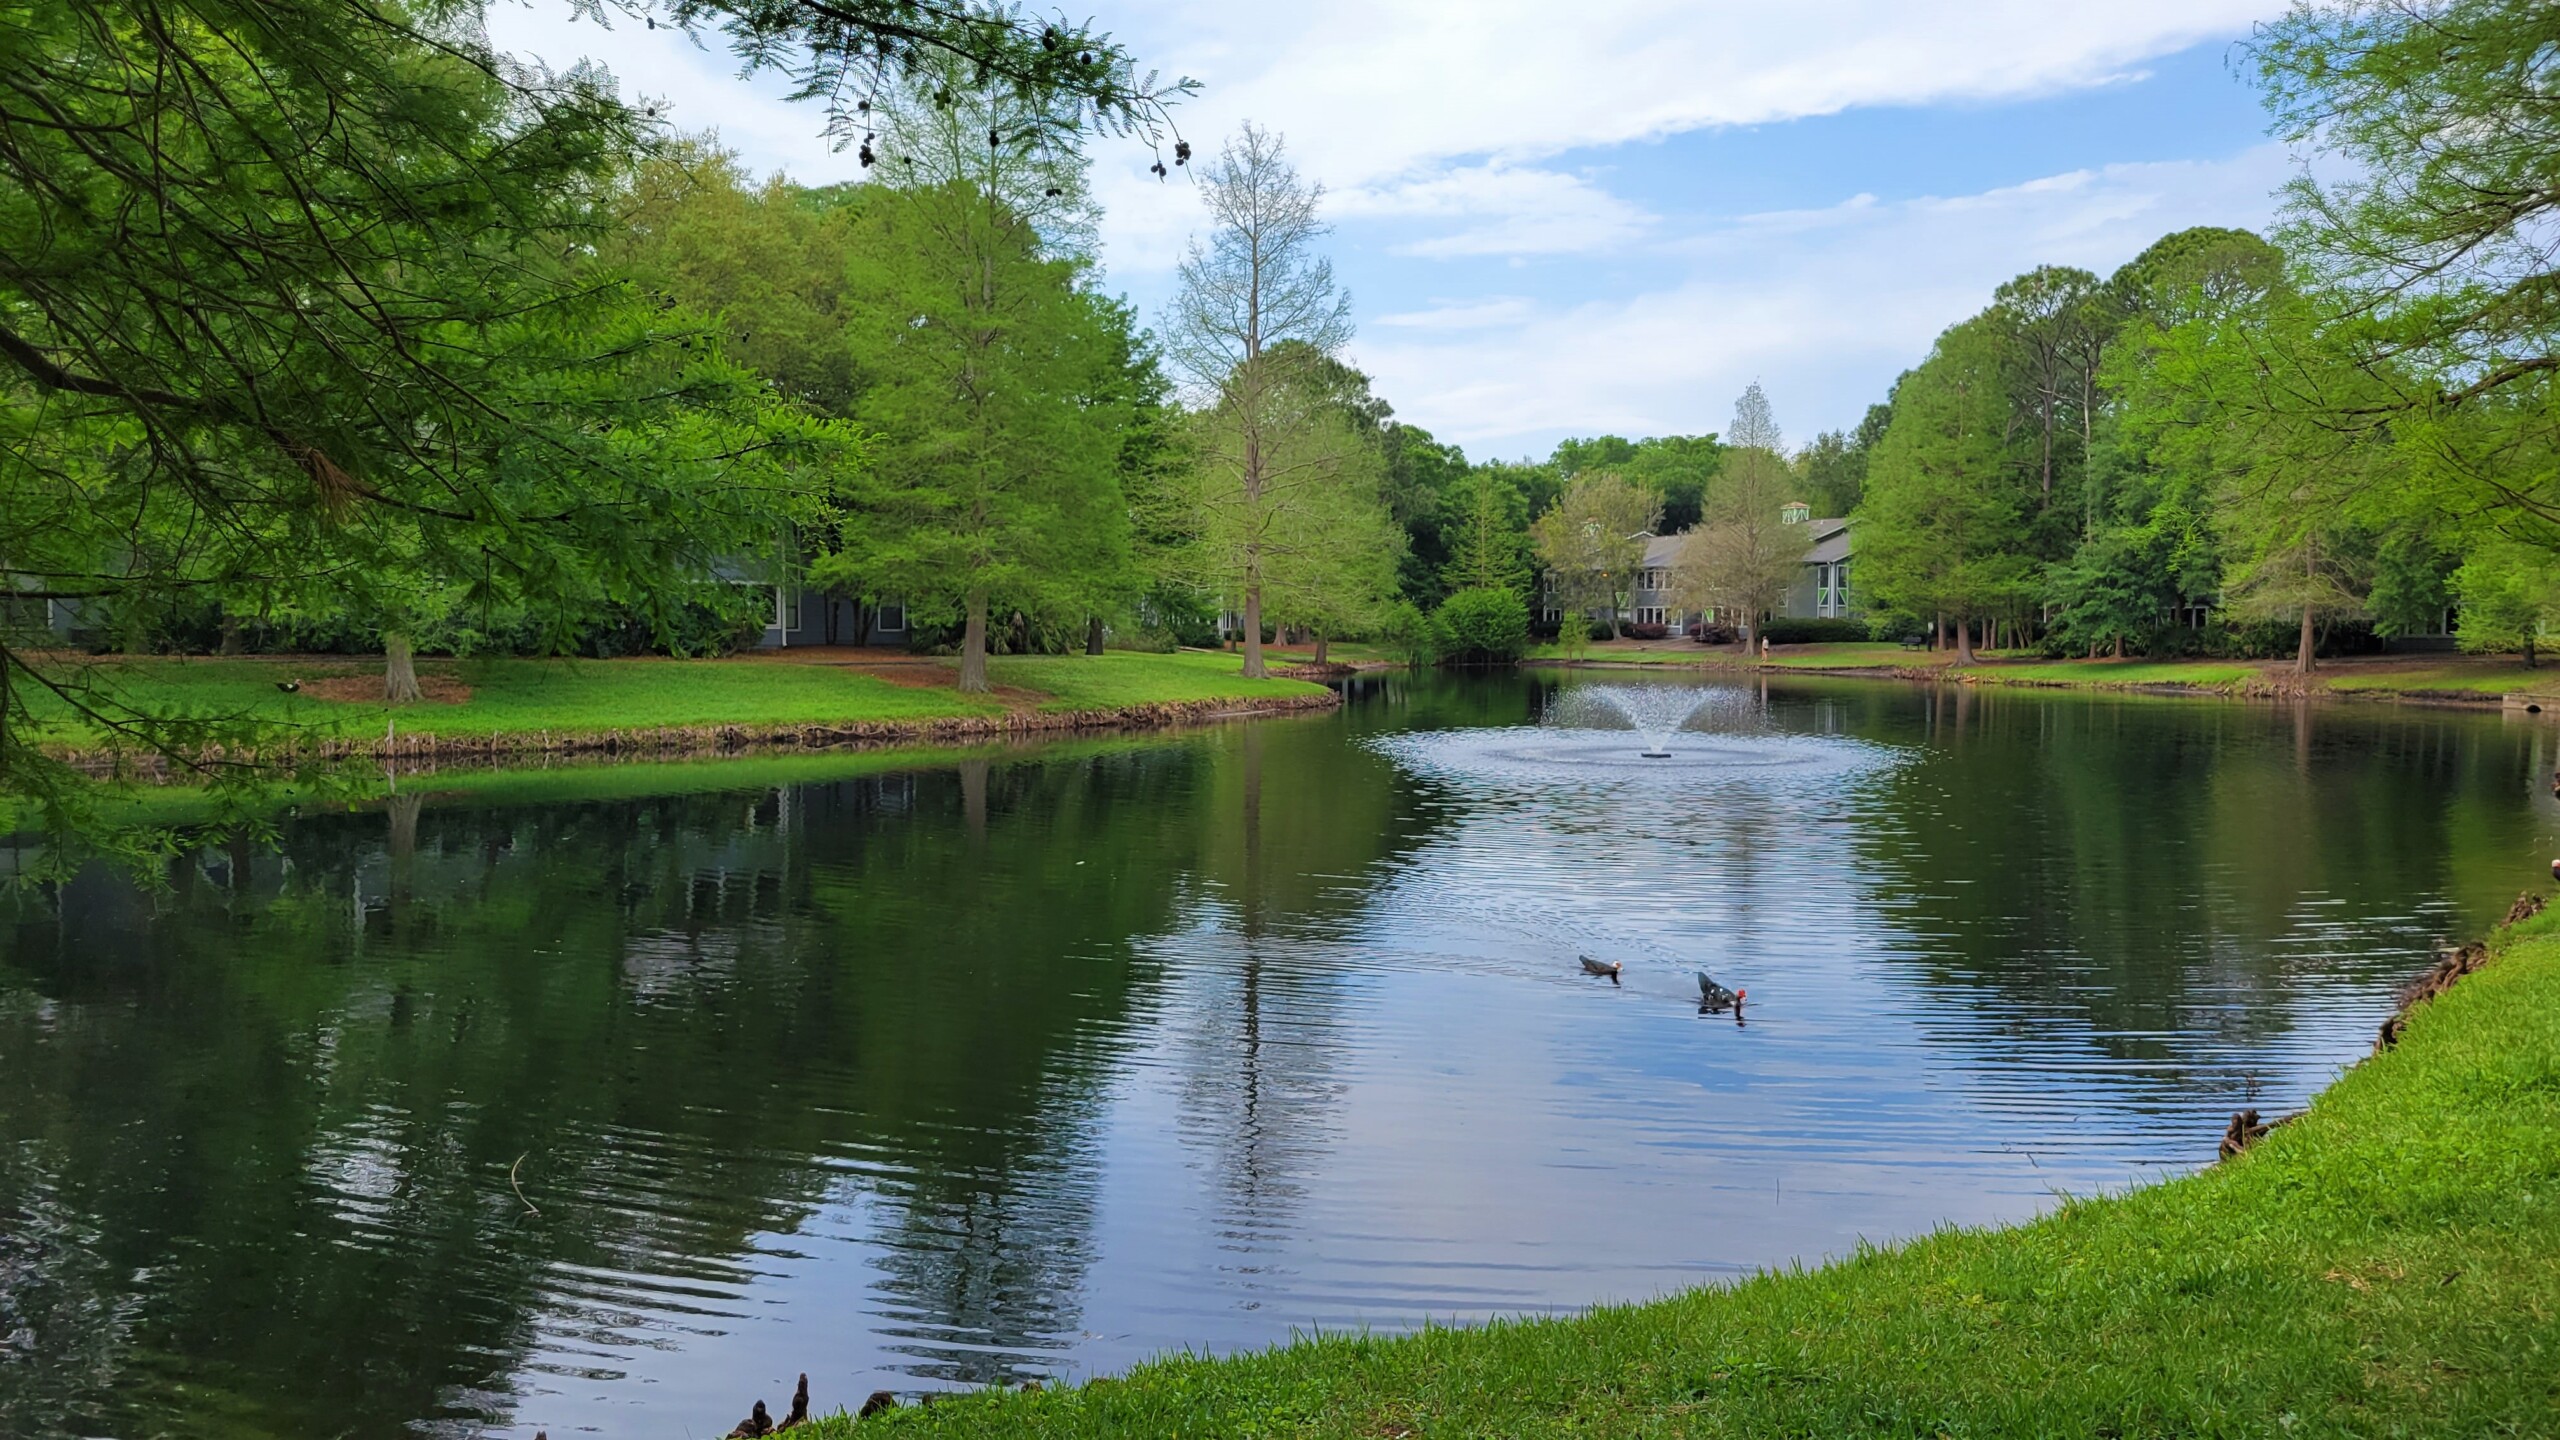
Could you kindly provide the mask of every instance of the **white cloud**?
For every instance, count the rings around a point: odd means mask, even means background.
[[[1375,324],[1352,351],[1406,418],[1483,455],[1539,449],[1559,433],[1687,434],[1720,428],[1734,396],[1754,377],[1764,382],[1791,437],[1852,424],[1902,370],[1922,359],[1939,330],[1984,306],[1997,283],[2041,263],[2076,264],[2104,274],[2171,229],[2198,224],[2263,225],[2272,205],[2270,193],[2289,168],[2281,148],[2269,144],[2227,161],[2129,165],[2079,171],[1976,194],[1884,204],[1864,195],[1827,209],[1755,216],[1665,245],[1659,264],[1667,281],[1629,298],[1546,306],[1510,304],[1445,339],[1429,323]],[[1468,314],[1463,300],[1421,314]]]
[[[1598,187],[1588,178],[1550,170],[1495,162],[1436,170],[1359,187],[1329,197],[1328,213],[1342,219],[1393,218],[1460,222],[1465,228],[1397,246],[1398,253],[1427,257],[1598,253],[1618,249],[1649,231],[1656,217]]]
[[[1851,422],[1945,325],[1980,306],[1998,281],[2045,260],[2111,267],[2166,230],[2193,223],[2262,224],[2283,161],[2266,147],[2225,162],[2084,169],[1978,194],[1903,201],[1858,194],[1826,207],[1761,214],[1686,236],[1604,183],[1645,161],[1645,143],[1695,129],[1770,124],[1862,106],[1993,102],[2130,80],[2145,62],[2282,11],[2284,0],[1795,0],[1594,0],[1560,16],[1550,0],[1304,0],[1303,4],[1213,7],[1172,0],[1107,0],[1097,14],[1147,64],[1204,82],[1178,118],[1204,153],[1247,116],[1285,133],[1301,170],[1331,187],[1328,213],[1373,254],[1446,264],[1430,305],[1364,288],[1369,331],[1354,351],[1403,414],[1476,451],[1519,450],[1567,431],[1671,432],[1717,428],[1744,382],[1763,377],[1793,435]],[[564,65],[582,53],[602,57],[634,92],[667,98],[680,126],[712,126],[753,165],[821,183],[860,173],[819,138],[820,112],[786,102],[780,76],[739,80],[733,59],[660,31],[569,22],[566,0],[494,7],[490,30],[502,43]],[[1142,146],[1099,141],[1094,182],[1113,279],[1157,299],[1203,210],[1185,172],[1157,181]],[[1465,293],[1488,259],[1523,263],[1568,256],[1580,271],[1492,281],[1502,295]],[[1555,162],[1614,146],[1608,172]]]
[[[1795,0],[1593,0],[1561,15],[1549,0],[1316,0],[1302,4],[1204,6],[1179,0],[1119,0],[1098,14],[1147,65],[1201,79],[1204,91],[1179,109],[1181,123],[1204,147],[1248,117],[1285,132],[1302,168],[1344,196],[1406,197],[1407,205],[1506,194],[1512,207],[1455,212],[1465,228],[1428,253],[1455,255],[1579,249],[1641,229],[1641,213],[1573,177],[1524,167],[1529,159],[1719,126],[1762,124],[1865,106],[2005,99],[2123,80],[2143,61],[2282,11],[2282,0],[2088,0]],[[525,0],[492,8],[489,28],[500,43],[565,65],[582,53],[602,57],[635,91],[668,98],[682,126],[713,126],[754,165],[824,182],[857,173],[853,160],[818,140],[819,112],[784,100],[788,85],[771,73],[743,82],[715,39],[708,54],[670,30],[570,21],[567,0]],[[1098,180],[1115,267],[1168,267],[1199,211],[1186,185],[1143,182],[1144,151],[1104,143]],[[1545,225],[1519,207],[1540,186],[1587,189],[1570,216]]]
[[[1443,331],[1479,329],[1517,324],[1534,318],[1537,312],[1535,302],[1526,297],[1505,296],[1468,300],[1442,300],[1423,310],[1393,313],[1375,318],[1369,324],[1380,327]]]

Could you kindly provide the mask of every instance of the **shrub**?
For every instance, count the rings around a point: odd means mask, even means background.
[[[1738,639],[1738,633],[1731,625],[1715,621],[1692,622],[1687,629],[1687,637],[1703,645],[1718,646],[1734,644]]]
[[[1443,602],[1434,618],[1437,644],[1443,661],[1467,664],[1495,664],[1515,661],[1524,653],[1528,642],[1528,612],[1522,597],[1506,587],[1480,587],[1458,591]]]
[[[1411,666],[1428,663],[1438,648],[1437,628],[1432,617],[1426,615],[1410,600],[1399,598],[1386,607],[1377,625],[1377,640],[1400,656]]]
[[[1640,640],[1658,640],[1666,638],[1669,632],[1666,624],[1650,622],[1633,623],[1626,627],[1626,633],[1629,637]]]
[[[1866,622],[1842,618],[1796,618],[1780,617],[1763,622],[1759,634],[1773,644],[1792,644],[1862,642],[1870,639],[1870,630]]]

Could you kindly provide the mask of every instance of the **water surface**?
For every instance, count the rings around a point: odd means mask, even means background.
[[[2431,940],[2476,932],[2543,871],[2555,841],[2552,730],[2491,715],[2378,707],[2291,707],[1804,681],[1714,688],[1658,761],[1571,681],[1511,677],[1366,681],[1340,714],[955,758],[854,757],[549,776],[470,793],[412,779],[395,802],[293,822],[279,852],[190,855],[157,895],[106,876],[0,900],[0,1434],[715,1435],[805,1369],[825,1409],[885,1386],[908,1391],[1109,1371],[1170,1348],[1254,1348],[1315,1327],[1390,1329],[1639,1298],[1954,1223],[2001,1222],[2205,1162],[2233,1107],[2293,1108],[2356,1056]],[[1696,1010],[1697,968],[1751,992],[1743,1020]],[[1624,962],[1622,984],[1581,975],[1579,954]]]

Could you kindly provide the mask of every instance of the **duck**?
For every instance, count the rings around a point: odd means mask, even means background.
[[[1608,977],[1614,985],[1618,983],[1622,966],[1621,962],[1602,962],[1586,955],[1580,957],[1581,968],[1589,975]]]
[[[810,1423],[808,1377],[804,1371],[799,1376],[790,1411],[783,1421],[776,1427],[776,1431],[792,1429]]]
[[[278,691],[289,694],[298,692],[301,687],[301,683],[297,678],[273,682]],[[2560,789],[2559,785],[2554,789]]]
[[[1703,1006],[1710,1010],[1721,1010],[1729,1007],[1739,1011],[1748,990],[1726,989],[1703,971],[1698,971],[1696,977],[1700,988]]]
[[[770,1435],[775,1429],[765,1402],[760,1399],[754,1402],[751,1414],[728,1433],[728,1440],[751,1440]]]

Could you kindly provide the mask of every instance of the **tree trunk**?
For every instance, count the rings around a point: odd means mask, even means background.
[[[1328,638],[1321,632],[1317,632],[1315,639],[1312,664],[1322,666],[1328,663],[1329,645]]]
[[[1960,665],[1970,665],[1977,662],[1972,643],[1971,621],[1969,617],[1958,616],[1953,627],[1956,641],[1956,663]]]
[[[2119,632],[2114,638],[2113,654],[2115,659],[2120,660],[2125,658],[2124,636]]]
[[[2526,669],[2536,668],[2537,660],[2535,639],[2533,635],[2529,633],[2524,637],[2523,646],[2523,664]]]
[[[385,695],[387,703],[395,705],[414,703],[422,700],[423,696],[415,673],[411,640],[404,633],[388,632],[384,637],[386,653]]]
[[[220,618],[220,638],[219,653],[226,656],[235,656],[243,653],[244,648],[239,619],[226,611]]]
[[[983,590],[974,590],[967,597],[965,626],[960,658],[957,688],[964,693],[985,693],[989,690],[987,648],[988,598]]]
[[[1099,614],[1089,617],[1086,641],[1086,655],[1091,656],[1100,656],[1104,654],[1105,642],[1105,625]]]
[[[2314,672],[2316,641],[2314,608],[2307,604],[2303,608],[2300,628],[2296,667],[2297,674],[2308,675]]]
[[[1941,611],[1933,616],[1930,648],[1934,651],[1943,651],[1946,647],[1946,628],[1944,615]]]
[[[1261,637],[1262,613],[1262,597],[1260,584],[1254,583],[1247,586],[1245,597],[1243,678],[1252,679],[1269,678]]]

